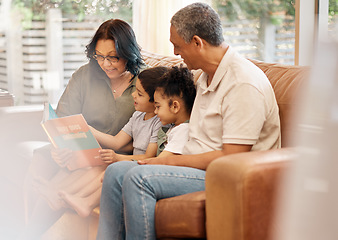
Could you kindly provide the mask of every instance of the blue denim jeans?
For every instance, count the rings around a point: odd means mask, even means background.
[[[143,240],[156,239],[155,226],[154,218],[156,201],[162,199],[193,192],[205,190],[205,171],[192,168],[161,165],[139,165],[135,162],[124,161],[115,163],[109,166],[106,170],[103,183],[100,206],[100,214],[97,240],[118,240],[122,239],[133,240]]]

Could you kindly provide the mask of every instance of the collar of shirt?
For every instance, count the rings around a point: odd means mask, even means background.
[[[199,85],[202,90],[202,94],[206,94],[208,92],[212,92],[216,91],[216,90],[227,71],[227,67],[228,63],[235,51],[229,46],[228,50],[227,50],[217,68],[210,85],[208,87],[207,84],[208,75],[204,72],[203,72],[198,80]]]

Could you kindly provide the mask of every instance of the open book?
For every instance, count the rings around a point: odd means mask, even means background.
[[[73,170],[86,167],[93,166],[102,165],[104,161],[100,160],[99,151],[101,148],[97,141],[93,135],[87,123],[82,114],[78,114],[64,117],[58,118],[55,112],[50,104],[46,102],[43,117],[41,124],[47,135],[50,141],[55,148],[65,149],[69,149],[73,151],[73,157],[67,166],[69,170]]]

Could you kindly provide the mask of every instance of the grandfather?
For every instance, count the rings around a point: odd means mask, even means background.
[[[171,19],[170,40],[174,46],[174,53],[181,56],[189,69],[202,69],[203,71],[196,84],[197,94],[191,117],[189,131],[189,140],[184,149],[184,155],[177,155],[165,158],[156,158],[135,162],[121,162],[112,164],[106,171],[103,183],[99,227],[97,239],[156,239],[154,216],[156,201],[162,199],[197,191],[205,190],[205,171],[210,162],[224,155],[242,152],[263,150],[279,148],[281,143],[280,124],[277,104],[273,90],[264,73],[252,63],[238,54],[237,52],[224,42],[221,23],[218,15],[210,6],[200,3],[194,3],[178,11]]]

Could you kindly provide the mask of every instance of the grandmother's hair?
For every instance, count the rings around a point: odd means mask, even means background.
[[[224,40],[222,26],[220,18],[216,11],[207,4],[203,3],[193,3],[177,11],[171,19],[171,24],[176,30],[179,36],[183,38],[186,43],[190,43],[194,35],[196,35],[205,40],[210,44],[214,46],[219,46]]]
[[[180,66],[174,66],[161,78],[157,88],[161,88],[163,95],[169,98],[169,106],[172,104],[172,100],[170,98],[174,97],[178,97],[182,99],[185,105],[186,111],[190,114],[193,106],[196,94],[196,90],[194,82],[194,78],[192,72],[188,68]]]
[[[136,40],[134,32],[130,25],[126,22],[122,20],[118,19],[110,19],[101,24],[88,45],[86,47],[86,52],[87,58],[91,61],[93,61],[93,55],[95,55],[95,50],[98,40],[113,40],[115,44],[116,51],[119,58],[125,59],[127,62],[126,66],[126,70],[130,72],[134,76],[138,75],[140,69],[144,64],[140,51],[142,51]]]
[[[169,71],[169,67],[160,66],[156,66],[158,67],[154,67],[143,70],[138,76],[138,78],[142,86],[146,92],[149,96],[149,102],[154,102],[154,93],[156,88],[160,82],[163,75],[164,75]]]

